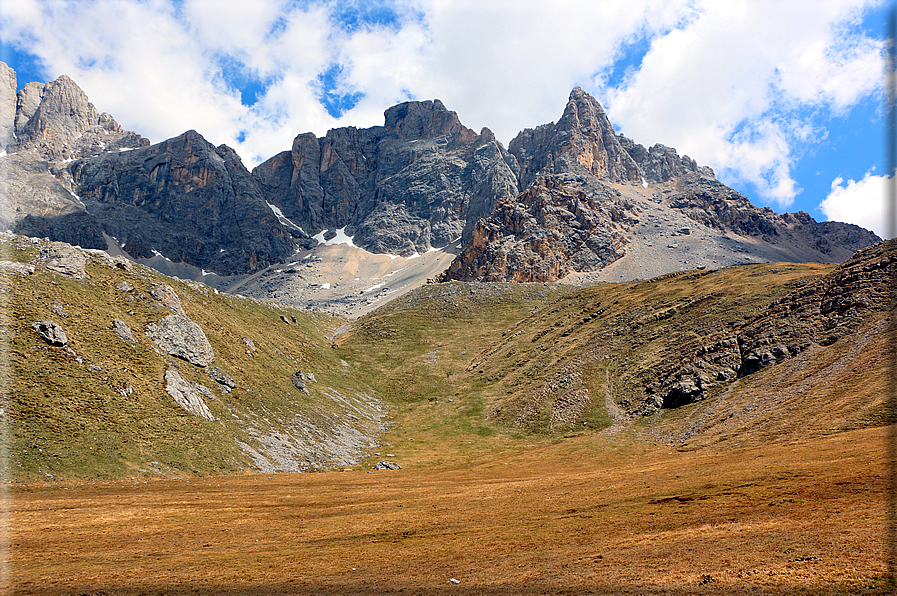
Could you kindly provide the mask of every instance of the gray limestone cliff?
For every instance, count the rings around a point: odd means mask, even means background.
[[[500,201],[492,213],[476,224],[472,238],[439,279],[473,281],[553,281],[574,273],[596,273],[632,252],[639,257],[627,265],[623,278],[650,277],[694,266],[706,267],[769,260],[839,262],[858,250],[881,240],[874,233],[854,225],[835,222],[817,222],[805,212],[779,215],[767,207],[757,208],[747,198],[717,180],[711,168],[700,166],[688,156],[679,156],[675,149],[657,144],[648,149],[615,132],[599,102],[577,87],[572,91],[560,121],[524,130],[508,145],[519,166],[520,196]],[[689,260],[677,256],[687,248]],[[674,239],[688,235],[689,242]]]
[[[107,153],[92,159],[75,162],[71,169],[76,191],[89,212],[107,234],[117,239],[128,253],[135,258],[149,258],[160,255],[172,261],[186,263],[225,275],[252,272],[288,258],[296,248],[291,235],[264,201],[250,175],[234,151],[225,145],[215,147],[193,130],[158,144],[125,152]]]
[[[257,167],[252,173],[268,202],[277,206],[290,221],[310,235],[345,228],[356,244],[373,252],[383,252],[406,256],[445,245],[462,237],[469,238],[476,221],[490,213],[498,200],[518,195],[516,161],[486,128],[478,134],[460,124],[457,113],[447,110],[440,100],[402,103],[385,111],[385,126],[360,129],[350,127],[331,130],[321,139],[309,133],[297,135],[290,151],[279,154]]]

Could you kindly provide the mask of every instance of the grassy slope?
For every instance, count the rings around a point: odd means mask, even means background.
[[[108,481],[32,482],[12,489],[11,592],[40,594],[343,594],[347,593],[576,594],[850,594],[887,593],[883,526],[886,518],[885,429],[882,408],[886,330],[879,315],[853,335],[825,348],[816,348],[715,391],[707,400],[606,429],[611,420],[600,397],[609,387],[613,404],[629,400],[657,367],[721,327],[736,326],[788,291],[791,282],[831,271],[819,265],[761,265],[644,282],[579,289],[549,285],[450,284],[426,286],[358,321],[333,350],[323,337],[338,321],[295,314],[301,326],[287,326],[266,306],[178,286],[188,313],[206,328],[221,365],[242,384],[283,401],[262,400],[251,393],[212,406],[216,415],[252,400],[254,411],[290,407],[282,376],[298,364],[345,391],[373,386],[395,415],[382,447],[407,468],[399,472],[286,475],[241,475]],[[171,449],[172,471],[202,471],[203,457],[215,458],[213,426],[182,413],[158,387],[165,361],[141,343],[149,378],[145,395],[133,379],[140,370],[106,327],[113,316],[128,315],[133,328],[162,314],[150,301],[119,308],[102,269],[91,268],[91,282],[81,283],[43,272],[21,280],[5,331],[17,331],[13,361],[34,386],[15,395],[48,410],[46,370],[80,374],[82,395],[68,395],[83,419],[14,428],[31,452],[17,461],[46,467],[51,460],[32,451],[98,420],[112,429],[113,414],[134,424],[131,434],[109,433],[101,456],[87,453],[84,474],[122,475],[122,468],[109,465],[137,449]],[[137,404],[123,404],[96,375],[84,374],[56,350],[42,350],[17,317],[45,316],[48,299],[65,298],[75,350],[116,382],[131,379]],[[583,386],[596,396],[574,425],[551,424],[552,403]],[[81,432],[66,445],[90,451],[92,435]],[[251,360],[239,339],[251,335],[262,354]],[[156,423],[163,429],[157,437],[146,430]],[[145,402],[146,419],[133,410]]]
[[[352,363],[360,380],[377,388],[378,396],[391,405],[393,427],[385,440],[391,443],[385,449],[398,456],[401,463],[434,463],[450,461],[522,444],[505,444],[510,437],[502,427],[485,419],[490,403],[485,384],[465,371],[472,357],[536,310],[544,308],[572,289],[558,285],[526,284],[470,284],[453,282],[446,284],[423,286],[354,323],[351,331],[337,339],[340,356]]]
[[[210,288],[190,282],[178,282],[139,265],[129,273],[96,262],[88,266],[89,279],[79,280],[40,268],[30,277],[3,275],[5,306],[0,324],[8,340],[8,357],[12,379],[8,387],[5,443],[11,455],[9,477],[18,480],[51,477],[115,477],[157,473],[212,473],[246,469],[250,463],[235,441],[255,444],[245,433],[248,425],[264,431],[286,427],[298,411],[313,419],[343,412],[333,400],[321,396],[326,387],[352,395],[369,390],[347,374],[325,336],[339,321],[327,316],[274,308],[249,300],[217,293]],[[238,388],[226,396],[201,368],[159,353],[143,332],[146,324],[171,312],[148,296],[154,282],[174,285],[187,314],[203,328],[215,352],[215,364],[235,380]],[[187,413],[165,392],[164,373],[175,360],[184,378],[208,386],[219,401],[205,400],[217,421],[210,422]],[[48,347],[30,328],[32,321],[50,318],[63,326],[70,340],[66,348]],[[19,242],[5,242],[4,257],[26,262],[33,259],[38,248]],[[314,373],[318,383],[308,383],[312,396],[303,396],[292,384],[291,375],[298,370]],[[114,317],[126,322],[140,342],[136,346],[119,339],[111,329]],[[62,304],[68,316],[63,318],[47,308],[53,301]],[[251,338],[257,350],[250,356],[243,338]],[[126,293],[115,286],[125,280],[135,288]],[[298,323],[286,324],[280,315],[295,316]],[[131,386],[132,392],[123,396],[114,390]]]
[[[551,286],[507,286],[457,283],[427,287],[357,322],[352,333],[340,338],[340,352],[359,367],[366,381],[381,388],[381,397],[395,406],[396,424],[387,441],[396,440],[410,462],[448,461],[472,450],[520,448],[606,428],[612,423],[604,398],[632,415],[645,400],[645,385],[657,380],[702,345],[732,334],[770,304],[788,294],[796,283],[831,273],[835,266],[815,264],[766,264],[671,276],[665,279],[574,289]],[[815,347],[786,362],[730,384],[718,383],[704,401],[645,417],[635,415],[630,430],[653,441],[670,442],[689,449],[730,440],[739,446],[888,423],[883,411],[887,378],[881,360],[887,338],[884,313],[877,313],[859,332],[825,348]],[[588,397],[566,422],[559,417],[572,399],[587,392]]]
[[[343,321],[326,316],[285,310],[222,294],[193,282],[175,282],[141,266],[129,273],[95,262],[86,281],[38,269],[32,276],[4,276],[8,306],[3,311],[12,381],[7,447],[12,455],[10,477],[21,480],[46,477],[111,477],[135,474],[224,472],[245,469],[251,464],[235,441],[247,441],[248,427],[267,432],[285,428],[298,412],[325,426],[344,411],[322,393],[329,387],[348,395],[373,394],[391,406],[391,428],[380,451],[370,454],[365,464],[390,456],[404,466],[469,461],[608,429],[622,410],[632,415],[644,400],[644,388],[701,345],[733,332],[801,281],[830,273],[833,265],[768,264],[676,275],[654,280],[577,289],[555,284],[439,284],[422,287],[358,320],[332,350],[327,335]],[[720,382],[705,401],[635,420],[627,428],[637,436],[693,448],[728,441],[740,445],[883,424],[884,373],[870,355],[884,350],[885,331],[879,317],[853,336],[728,385]],[[203,370],[180,361],[182,374],[215,390],[220,400],[208,402],[218,421],[208,422],[183,412],[164,391],[163,375],[173,359],[159,353],[141,332],[149,321],[157,321],[169,311],[147,296],[153,283],[174,283],[189,316],[204,328],[216,352],[216,364],[237,381],[239,389],[224,396]],[[69,349],[47,347],[29,327],[32,321],[49,318],[62,322],[70,336]],[[298,393],[289,378],[298,368],[316,375],[311,398]],[[113,317],[126,321],[141,341],[136,347],[121,340],[110,330]],[[37,247],[17,241],[5,243],[6,258],[33,260]],[[64,319],[50,312],[48,304],[60,302],[70,315]],[[258,350],[249,356],[243,337],[252,338]],[[127,293],[115,287],[123,279],[135,287]],[[293,325],[280,320],[281,314],[297,317]],[[115,391],[130,386],[130,395]]]

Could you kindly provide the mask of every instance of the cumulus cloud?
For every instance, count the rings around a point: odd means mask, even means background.
[[[753,0],[635,0],[628,2],[557,0],[550,2],[427,0],[311,0],[299,3],[282,0],[98,0],[66,1],[19,0],[1,5],[0,39],[37,56],[52,78],[64,73],[77,80],[100,110],[112,113],[121,124],[158,142],[193,127],[212,142],[233,145],[250,166],[288,147],[296,134],[310,131],[322,136],[331,127],[382,125],[383,110],[402,100],[439,98],[471,128],[490,127],[505,144],[520,130],[558,119],[571,88],[578,83],[604,102],[614,122],[639,143],[671,145],[732,179],[753,182],[765,199],[786,207],[800,190],[791,173],[802,148],[826,135],[823,126],[811,123],[814,112],[844,112],[880,87],[882,43],[857,29],[858,18],[873,4],[866,0],[760,3]],[[608,74],[633,43],[649,49],[615,88],[607,88]],[[322,104],[321,97],[337,98],[338,111]],[[253,101],[243,101],[240,89],[253,88]]]
[[[857,19],[869,2],[842,0],[818,0],[810,4],[801,2],[757,2],[753,0],[734,0],[725,3],[709,2],[699,4],[697,18],[667,34],[655,38],[641,66],[624,87],[607,92],[610,111],[625,133],[644,143],[664,142],[719,170],[720,174],[753,183],[766,199],[786,208],[800,191],[790,173],[801,148],[825,132],[810,134],[805,124],[815,110],[842,111],[880,89],[884,45],[856,28]]]
[[[893,236],[886,221],[886,201],[888,196],[887,185],[893,183],[893,178],[873,175],[869,172],[860,181],[846,180],[839,176],[832,182],[831,191],[819,206],[820,210],[826,215],[828,221],[838,221],[852,223],[873,231],[882,238],[888,238]]]

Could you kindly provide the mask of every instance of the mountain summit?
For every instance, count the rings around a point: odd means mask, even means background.
[[[407,102],[385,109],[383,126],[333,128],[321,139],[310,133],[297,134],[289,151],[283,151],[248,172],[233,148],[212,145],[194,130],[154,145],[139,135],[122,129],[111,115],[99,112],[75,82],[65,76],[46,84],[30,83],[16,93],[16,73],[0,62],[0,193],[0,225],[18,233],[123,253],[170,274],[205,279],[210,272],[226,277],[260,273],[341,234],[364,251],[409,257],[460,243],[464,248],[441,279],[521,281],[549,281],[572,276],[607,281],[643,278],[695,267],[710,268],[761,261],[840,261],[879,238],[860,227],[832,222],[818,223],[805,213],[780,215],[757,206],[716,179],[712,170],[662,144],[647,149],[615,132],[601,104],[579,87],[573,89],[559,121],[520,131],[505,150],[487,127],[476,134],[439,100]],[[251,280],[240,291],[254,292]]]
[[[490,216],[477,223],[470,241],[440,279],[444,280],[519,281],[550,281],[583,274],[596,281],[619,281],[651,277],[690,268],[711,269],[735,264],[767,261],[840,262],[857,250],[880,240],[876,235],[855,225],[832,222],[819,223],[805,213],[778,215],[768,208],[758,208],[743,196],[719,182],[712,170],[664,145],[656,145],[648,149],[615,132],[600,104],[578,87],[573,90],[560,121],[525,130],[509,143],[509,151],[519,164],[521,195],[499,202]]]

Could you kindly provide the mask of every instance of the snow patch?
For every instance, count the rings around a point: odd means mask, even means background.
[[[352,247],[359,248],[353,243],[354,236],[350,237],[346,235],[345,231],[346,227],[335,230],[336,236],[328,241],[323,238],[327,229],[312,237],[313,239],[326,246],[330,246],[340,244],[346,244]]]
[[[642,187],[644,188],[648,188],[648,183],[642,176]]]
[[[323,289],[330,289],[331,285],[330,283],[325,283],[320,286]]]
[[[363,291],[366,293],[373,291],[385,285],[385,283],[381,283],[373,286]]]
[[[86,207],[80,198],[80,197],[70,190],[69,189],[69,194],[83,207],[86,209]]]
[[[214,275],[214,272],[207,272],[206,270],[202,269],[201,270],[203,276]]]
[[[297,230],[307,235],[305,231],[300,226],[289,220],[277,206],[266,202],[266,203],[278,219],[282,224]]]
[[[158,251],[154,249],[151,249],[151,251],[154,255],[162,258],[166,260],[167,261],[171,262],[171,260]]]
[[[2,151],[0,151],[0,158],[6,157],[7,156],[7,152],[4,150]]]
[[[384,275],[382,276],[385,277],[390,277],[404,270],[406,268],[404,267],[397,270]]]

